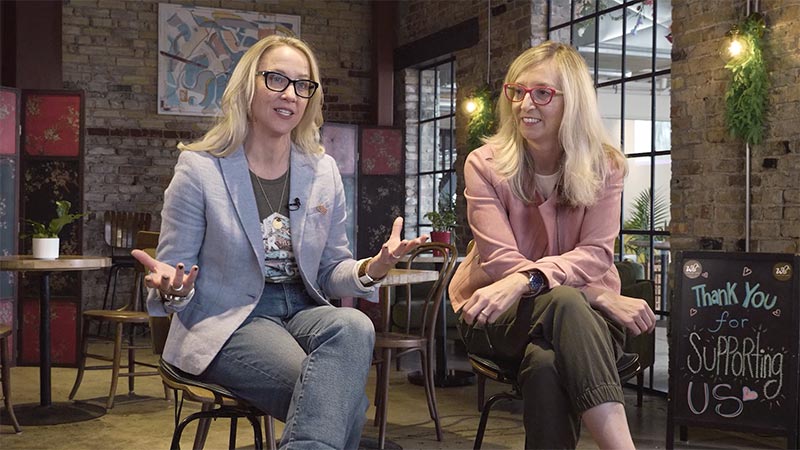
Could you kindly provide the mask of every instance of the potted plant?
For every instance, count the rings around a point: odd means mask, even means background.
[[[451,231],[457,224],[457,217],[452,205],[448,205],[440,207],[440,211],[432,211],[425,214],[423,217],[431,222],[433,230],[430,234],[431,240],[433,242],[438,242],[451,243]]]
[[[59,246],[60,240],[58,236],[63,227],[73,222],[85,214],[73,214],[69,213],[72,204],[67,200],[55,201],[57,217],[51,220],[46,226],[42,223],[27,219],[25,219],[33,229],[32,233],[23,237],[32,236],[33,257],[39,259],[57,259],[59,256]]]

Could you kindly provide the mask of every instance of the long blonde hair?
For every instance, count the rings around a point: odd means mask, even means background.
[[[307,44],[297,38],[275,35],[271,35],[260,40],[246,51],[235,68],[222,97],[221,114],[212,128],[199,140],[189,144],[179,143],[177,148],[184,150],[208,152],[218,157],[224,157],[237,149],[244,141],[248,132],[251,113],[251,106],[257,80],[257,66],[263,54],[281,46],[286,46],[296,49],[305,55],[309,63],[311,79],[319,84],[321,79],[316,58]],[[319,130],[323,123],[322,108],[324,94],[321,84],[313,97],[309,99],[303,118],[291,133],[291,139],[305,153],[321,153],[325,151],[320,142]]]
[[[513,83],[525,72],[548,61],[553,61],[560,79],[564,102],[564,111],[559,133],[559,140],[564,152],[562,159],[562,176],[559,191],[560,201],[573,206],[590,206],[596,202],[599,191],[612,167],[621,168],[627,173],[626,158],[612,142],[605,129],[598,108],[595,89],[585,62],[578,52],[569,45],[547,41],[520,54],[509,67],[504,83]],[[527,151],[509,100],[501,95],[497,106],[499,125],[497,133],[484,141],[495,148],[495,167],[499,174],[508,179],[513,194],[526,203],[533,203],[534,171],[534,160]]]

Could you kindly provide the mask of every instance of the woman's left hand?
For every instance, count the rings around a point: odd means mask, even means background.
[[[637,298],[625,296],[612,291],[601,291],[598,293],[593,293],[585,291],[590,300],[590,304],[603,312],[615,322],[626,328],[632,336],[637,336],[641,334],[650,333],[654,330],[656,323],[656,319],[654,313],[645,300]]]
[[[403,217],[397,217],[393,222],[391,234],[389,238],[382,246],[378,254],[372,258],[367,267],[367,272],[370,277],[374,279],[382,278],[388,273],[389,269],[393,268],[403,256],[428,240],[428,235],[423,235],[410,240],[401,240],[400,236],[403,226]]]

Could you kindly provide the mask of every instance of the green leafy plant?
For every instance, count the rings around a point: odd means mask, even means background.
[[[30,224],[33,230],[30,234],[21,236],[26,237],[30,236],[34,238],[57,238],[63,227],[82,217],[85,214],[73,214],[69,213],[72,204],[67,200],[55,201],[56,207],[57,217],[51,220],[47,226],[42,223],[27,219],[24,220]]]
[[[495,129],[495,119],[492,106],[495,100],[488,86],[483,86],[473,94],[472,99],[475,103],[477,108],[470,119],[467,126],[467,148],[471,151],[483,145],[481,139],[494,133]]]
[[[424,218],[429,220],[432,225],[433,231],[451,231],[457,224],[457,217],[452,206],[447,206],[437,211],[432,211],[425,214]]]
[[[669,215],[669,205],[665,197],[657,192],[654,198],[652,189],[648,187],[639,193],[634,199],[630,207],[628,218],[623,223],[623,230],[649,230],[652,222],[654,231],[663,231],[668,227]],[[641,239],[641,236],[630,234],[624,234],[623,241],[623,245],[624,249],[627,254],[635,254],[638,262],[645,263],[647,248],[640,245],[637,241]],[[652,221],[650,208],[651,198],[653,199],[653,208]],[[653,240],[658,241],[662,240],[661,236],[656,236]]]
[[[764,127],[768,96],[768,76],[762,49],[762,39],[766,25],[763,16],[758,13],[753,13],[744,19],[742,23],[735,26],[728,35],[740,41],[743,50],[724,66],[732,72],[732,78],[725,95],[726,105],[725,117],[728,128],[732,134],[750,144],[757,144],[763,141]]]

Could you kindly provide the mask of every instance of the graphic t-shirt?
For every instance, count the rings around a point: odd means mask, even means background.
[[[263,179],[250,172],[253,187],[257,203],[260,220],[260,227],[265,253],[265,258],[264,262],[266,270],[265,281],[271,283],[295,282],[301,280],[296,260],[293,253],[288,204],[289,170],[280,177],[274,180]],[[272,207],[277,208],[273,212]]]

